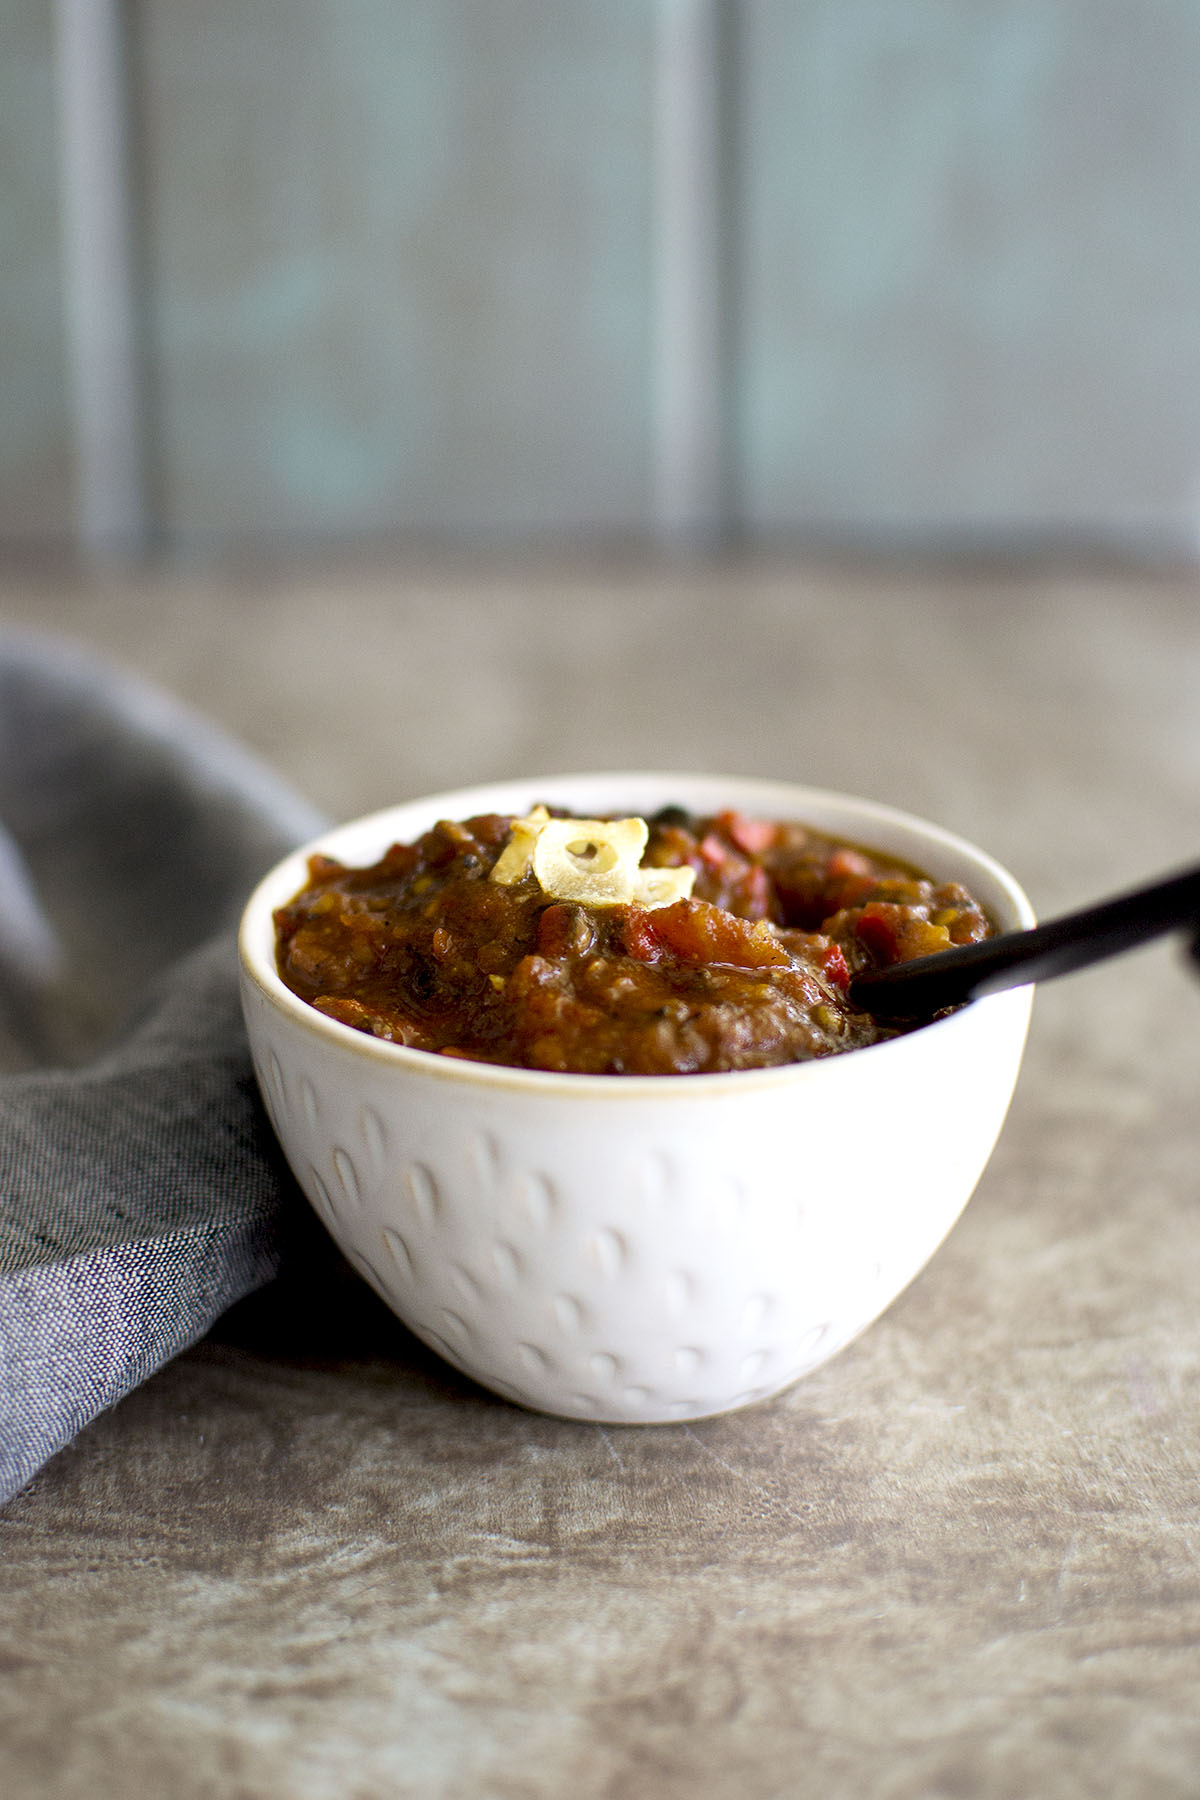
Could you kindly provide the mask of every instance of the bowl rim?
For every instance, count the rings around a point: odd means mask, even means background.
[[[670,797],[712,807],[737,804],[736,794],[764,796],[753,805],[760,812],[777,802],[782,809],[772,815],[824,827],[805,816],[805,806],[862,820],[868,834],[859,839],[853,829],[831,824],[829,830],[871,847],[873,828],[917,839],[935,853],[934,863],[964,864],[1005,902],[1012,916],[1004,930],[1034,925],[1033,906],[1015,877],[990,854],[958,834],[891,804],[771,777],[614,769],[505,779],[413,797],[329,827],[279,859],[258,882],[243,907],[237,934],[241,978],[278,1014],[339,1053],[460,1087],[609,1099],[696,1099],[728,1090],[745,1094],[846,1076],[845,1069],[885,1054],[896,1055],[918,1040],[968,1028],[983,1015],[1021,1008],[1027,1017],[1033,991],[1027,986],[987,996],[902,1036],[839,1055],[754,1069],[668,1075],[614,1075],[531,1069],[454,1057],[379,1040],[320,1013],[286,986],[275,968],[272,912],[305,884],[309,856],[338,853],[339,843],[373,837],[379,856],[398,835],[389,822],[413,816],[412,833],[442,818],[464,818],[484,810],[515,811],[523,795],[526,810],[540,798],[573,805],[564,791],[644,789],[665,806]],[[919,855],[911,859],[926,867],[929,859]]]

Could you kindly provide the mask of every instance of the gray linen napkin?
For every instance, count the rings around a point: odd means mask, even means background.
[[[321,829],[322,819],[253,757],[182,706],[68,644],[0,632],[0,1503],[9,1498],[93,1417],[206,1331],[224,1310],[276,1273],[282,1215],[291,1187],[257,1099],[238,1006],[234,926],[250,887],[284,851]]]

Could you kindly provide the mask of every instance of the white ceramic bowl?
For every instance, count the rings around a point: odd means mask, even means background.
[[[299,1182],[341,1250],[412,1331],[459,1369],[499,1394],[533,1409],[598,1422],[649,1423],[701,1417],[764,1400],[826,1360],[873,1321],[923,1267],[963,1209],[989,1157],[1012,1096],[1029,1020],[1031,989],[996,994],[902,1038],[816,1061],[759,1071],[661,1077],[582,1076],[503,1068],[390,1045],[324,1017],[292,994],[275,973],[272,911],[303,887],[312,850],[363,865],[437,821],[491,811],[523,813],[543,799],[585,815],[652,812],[672,801],[702,813],[733,807],[760,816],[800,820],[966,883],[1006,930],[1033,923],[1029,902],[1011,876],[975,847],[933,826],[880,805],[777,782],[698,776],[617,774],[535,779],[453,792],[404,804],[331,831],[278,865],[249,899],[240,934],[243,1003],[255,1066],[269,1115]]]

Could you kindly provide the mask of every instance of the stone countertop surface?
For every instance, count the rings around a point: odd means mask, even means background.
[[[1003,1800],[1200,1795],[1200,986],[1174,942],[1043,987],[1010,1119],[969,1208],[929,1266],[869,1332],[778,1400],[724,1418],[657,1428],[602,1428],[526,1414],[469,1386],[417,1344],[331,1254],[252,1299],[63,1451],[0,1517],[0,1788],[8,1800],[325,1800],[792,1800]],[[1200,852],[1200,577],[1115,570],[922,571],[805,564],[504,563],[469,560],[88,578],[0,575],[0,619],[85,641],[192,701],[255,747],[333,816],[350,816],[442,786],[538,771],[639,766],[767,774],[869,795],[932,817],[982,843],[1019,874],[1043,917],[1174,868]]]

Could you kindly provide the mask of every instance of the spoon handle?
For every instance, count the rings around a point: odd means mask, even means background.
[[[1129,949],[1176,928],[1200,929],[1200,865],[1194,865],[1175,875],[1031,929],[1010,933],[854,976],[848,993],[852,1003],[880,1017],[919,1018],[986,994],[1065,974]]]

